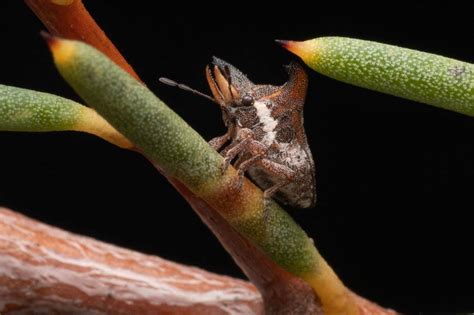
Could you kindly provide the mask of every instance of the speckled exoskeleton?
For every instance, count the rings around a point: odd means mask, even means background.
[[[282,203],[299,208],[308,208],[314,206],[316,200],[315,185],[315,167],[303,127],[303,109],[308,83],[307,76],[303,68],[298,63],[293,63],[288,66],[289,81],[282,86],[262,85],[255,85],[240,71],[228,63],[215,57],[212,64],[206,68],[206,76],[215,100],[221,106],[224,122],[228,130],[225,135],[213,139],[209,143],[224,156],[223,170],[225,170],[231,161],[237,158],[234,165],[238,170],[241,180],[246,172],[252,180],[264,190],[264,196],[267,200],[273,196]]]
[[[237,187],[241,186],[245,172],[259,186],[264,190],[265,204],[273,197],[284,204],[299,208],[309,208],[314,206],[316,201],[315,182],[315,167],[303,126],[303,110],[308,84],[307,76],[301,65],[293,63],[288,66],[289,80],[281,86],[257,85],[252,82],[240,71],[230,64],[215,57],[212,63],[206,67],[206,76],[214,98],[209,97],[186,86],[167,79],[159,79],[164,83],[182,88],[209,98],[220,105],[224,122],[228,130],[224,135],[211,140],[209,144],[225,158],[222,167],[223,174],[234,158],[239,177]]]

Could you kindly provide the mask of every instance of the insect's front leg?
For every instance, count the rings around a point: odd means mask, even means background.
[[[221,166],[222,175],[226,171],[232,160],[239,154],[247,148],[249,142],[253,140],[253,133],[250,129],[244,128],[237,131],[237,134],[235,139],[230,145],[223,149],[221,153],[224,157],[224,160]]]
[[[217,151],[219,151],[225,143],[229,141],[231,139],[230,130],[229,130],[222,136],[216,137],[210,140],[209,143],[210,146]]]
[[[248,141],[247,149],[244,151],[249,154],[251,158],[243,159],[239,159],[235,164],[238,171],[238,177],[237,188],[240,189],[243,183],[245,173],[249,168],[257,163],[266,156],[268,149],[265,145],[253,139]]]
[[[228,112],[224,109],[226,108],[222,108],[223,110],[222,114],[225,125],[227,127],[227,131],[223,136],[217,137],[214,138],[209,141],[209,145],[214,149],[219,152],[219,151],[223,146],[227,142],[232,139],[235,133],[235,124],[230,118]]]

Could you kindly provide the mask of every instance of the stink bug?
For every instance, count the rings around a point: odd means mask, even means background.
[[[210,145],[224,156],[223,173],[235,158],[234,166],[238,169],[239,177],[238,187],[240,187],[245,173],[260,187],[264,190],[264,200],[267,201],[272,197],[285,204],[299,208],[309,208],[314,206],[316,201],[315,182],[315,165],[308,144],[303,125],[303,109],[308,83],[307,76],[301,65],[293,63],[288,66],[289,80],[281,86],[257,85],[251,82],[242,72],[223,60],[214,58],[211,64],[206,67],[206,76],[214,98],[165,78],[160,79],[162,83],[179,87],[210,99],[220,105],[224,122],[228,129],[225,135],[211,139]]]

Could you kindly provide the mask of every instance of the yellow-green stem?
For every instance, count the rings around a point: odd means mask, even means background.
[[[79,42],[52,38],[49,42],[57,66],[61,74],[80,95],[116,128],[130,140],[168,175],[177,178],[199,197],[203,199],[222,214],[240,233],[248,238],[280,266],[309,282],[321,299],[326,314],[357,314],[356,306],[343,285],[315,248],[313,242],[282,208],[275,203],[270,204],[267,222],[263,218],[263,192],[248,181],[244,181],[242,189],[236,189],[235,184],[237,177],[236,172],[232,167],[222,176],[220,169],[222,157],[208,145],[206,141],[142,84],[137,81],[94,48]]]
[[[133,148],[132,143],[128,140],[92,109],[65,98],[50,94],[26,89],[8,86],[4,85],[0,85],[0,130],[7,131],[23,131],[38,132],[61,131],[80,131],[96,135],[111,143],[123,148]]]
[[[302,42],[280,41],[284,47],[301,57],[306,64],[315,70],[330,77],[347,83],[431,105],[465,114],[474,117],[474,64],[433,54],[376,42],[342,37],[322,37]]]

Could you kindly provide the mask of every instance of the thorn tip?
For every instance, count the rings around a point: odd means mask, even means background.
[[[292,42],[288,40],[281,40],[277,39],[274,41],[285,48]]]
[[[49,46],[52,46],[57,40],[58,39],[49,33],[43,30],[41,31],[40,32],[40,36],[46,41]]]
[[[45,40],[48,46],[54,57],[55,63],[62,62],[60,63],[70,60],[74,53],[75,49],[75,45],[73,41],[67,41],[60,37],[52,35],[44,30],[40,32],[41,37]]]
[[[307,56],[308,57],[306,45],[304,41],[283,40],[274,40],[280,45],[287,50],[298,56],[304,60]]]
[[[49,40],[53,38],[53,36],[46,31],[45,30],[41,30],[40,32],[40,36],[44,38],[45,40]]]

